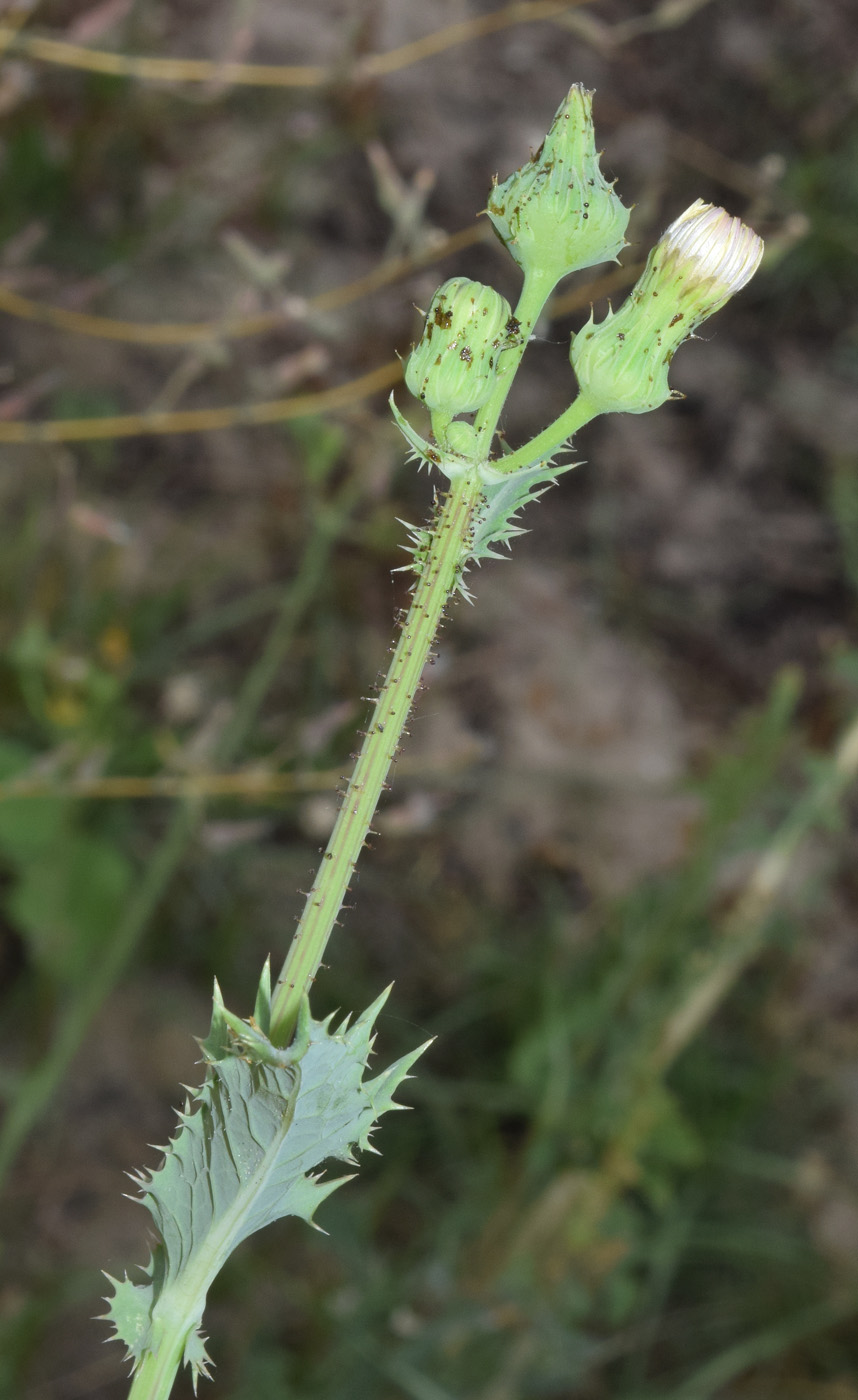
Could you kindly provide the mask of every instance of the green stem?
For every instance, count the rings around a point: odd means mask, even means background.
[[[127,1400],[169,1400],[177,1374],[182,1362],[184,1350],[184,1335],[177,1340],[173,1338],[170,1343],[159,1346],[155,1351],[147,1351],[134,1375]]]
[[[324,855],[309,893],[288,955],[282,967],[272,999],[271,1039],[277,1044],[286,1044],[294,1030],[301,999],[310,989],[337,920],[389,772],[397,754],[404,727],[447,602],[455,588],[466,553],[469,527],[481,487],[476,471],[456,478],[435,522],[429,548],[411,606]],[[480,455],[488,458],[502,409],[536,323],[556,281],[538,273],[527,274],[514,315],[521,332],[516,344],[504,352],[494,393],[475,418]],[[551,438],[553,448],[594,415],[580,398],[557,423],[562,429]],[[539,454],[530,443],[522,451],[531,461]],[[538,444],[553,433],[550,429],[533,441]]]
[[[528,466],[552,455],[582,427],[598,415],[599,410],[593,408],[583,394],[579,394],[572,404],[547,427],[527,443],[499,460],[494,466],[506,473]]]
[[[475,423],[486,458],[490,455],[491,444],[509,391],[534,328],[544,307],[556,284],[554,280],[535,272],[526,274],[522,292],[514,315],[520,326],[520,339],[516,345],[502,354],[495,390],[490,400],[476,416]],[[599,414],[580,393],[575,401],[545,429],[523,446],[491,464],[506,474],[550,457],[582,427]]]
[[[334,827],[272,997],[271,1037],[275,1044],[285,1044],[293,1032],[301,999],[311,986],[339,914],[389,772],[397,756],[403,731],[446,606],[459,580],[473,512],[482,488],[476,472],[457,477],[442,503],[430,539],[428,550],[387,676],[381,690]]]
[[[557,282],[537,272],[526,273],[514,317],[520,328],[519,339],[513,346],[503,352],[499,364],[495,388],[490,399],[476,415],[475,424],[486,457],[490,456],[491,446],[506,399],[535,326]]]

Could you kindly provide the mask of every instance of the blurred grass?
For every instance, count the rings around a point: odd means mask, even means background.
[[[740,622],[706,658],[707,704],[686,672],[678,621],[709,636],[693,601],[666,599],[640,570],[642,539],[609,538],[611,565],[576,554],[582,588],[605,611],[653,625],[649,641],[707,739],[682,783],[698,802],[679,861],[611,894],[595,890],[550,842],[527,844],[499,902],[490,873],[466,868],[448,812],[479,804],[482,768],[450,762],[431,824],[408,818],[408,798],[432,785],[401,770],[405,826],[378,843],[319,991],[320,1005],[356,1007],[394,975],[398,985],[380,1031],[384,1059],[435,1033],[439,1041],[410,1090],[416,1111],[385,1124],[378,1161],[326,1206],[323,1238],[287,1226],[249,1243],[216,1284],[208,1318],[222,1394],[237,1400],[372,1395],[419,1400],[696,1400],[777,1395],[842,1400],[858,1394],[853,1008],[849,960],[825,971],[854,915],[854,716],[858,703],[855,454],[795,440],[769,407],[767,474],[782,472],[824,521],[834,583],[777,572],[758,582],[772,614],[814,608],[814,645],[759,661],[748,684]],[[124,1395],[121,1367],[92,1324],[101,1265],[117,1272],[143,1256],[143,1221],[119,1213],[123,1176],[168,1129],[189,1036],[202,1032],[214,972],[239,1006],[267,952],[281,957],[324,821],[302,796],[254,789],[254,771],[285,779],[343,766],[401,594],[396,517],[426,510],[384,417],[356,400],[335,415],[247,429],[237,413],[221,436],[64,445],[46,440],[3,449],[0,662],[0,777],[45,783],[47,795],[0,802],[4,1237],[0,1299],[0,1394],[12,1400]],[[128,417],[165,391],[182,350],[76,339],[74,316],[117,326],[262,324],[265,338],[222,348],[184,393],[203,424],[207,405],[264,405],[287,393],[325,394],[408,344],[410,300],[424,296],[438,229],[405,260],[383,260],[386,231],[361,153],[363,140],[433,115],[364,80],[327,99],[212,91],[196,103],[117,79],[7,66],[0,185],[1,278],[23,302],[68,313],[3,323],[4,420],[34,419],[28,386],[47,365],[60,376],[47,401],[53,419]],[[785,249],[756,305],[758,380],[741,411],[768,403],[762,367],[775,324],[787,359],[815,346],[816,369],[847,393],[853,382],[854,103],[821,67],[798,85],[788,42],[743,78],[742,96],[717,130],[706,124],[710,71],[737,42],[731,15],[661,4],[644,25],[604,6],[581,7],[578,28],[534,30],[535,41],[588,69],[598,51],[600,98],[634,104],[619,76],[649,71],[663,115],[682,128],[689,118],[672,63],[692,64],[704,108],[685,155],[713,142],[751,190],[765,144],[746,151],[745,116],[768,103],[793,113],[781,190],[759,182],[758,203]],[[496,124],[544,119],[487,39],[471,51],[485,106],[467,118],[489,161],[498,160]],[[140,805],[71,796],[69,786],[120,777],[189,781],[189,796]],[[528,522],[563,591],[570,545],[556,537],[583,512],[579,497]],[[158,5],[129,19],[129,49],[155,45],[158,22],[194,48],[196,22]],[[264,259],[288,252],[284,281],[238,269],[219,233],[237,228]],[[342,43],[359,65],[381,21],[370,5]],[[714,410],[702,392],[685,406],[707,463]],[[207,797],[193,779],[247,771],[245,791]],[[757,4],[743,16],[784,33],[786,8]],[[660,186],[647,157],[629,166],[649,199]],[[458,229],[485,194],[456,186]],[[60,33],[70,12],[57,2],[38,17]],[[459,245],[480,276],[490,267],[485,249]],[[810,234],[790,244],[786,231],[799,212]],[[608,289],[572,289],[568,310]],[[343,299],[350,285],[373,293],[364,306]],[[453,53],[436,81],[458,83]],[[743,333],[738,312],[718,347]],[[454,621],[442,654],[462,648]],[[742,579],[728,601],[742,620]],[[303,372],[295,355],[322,350]],[[306,320],[287,308],[299,290]],[[419,279],[381,297],[405,273]]]

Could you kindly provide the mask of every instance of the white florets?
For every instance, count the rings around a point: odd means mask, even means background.
[[[710,205],[698,199],[670,225],[663,236],[662,244],[676,255],[694,261],[698,277],[717,283],[726,296],[731,296],[749,281],[759,265],[764,247],[763,240],[736,217],[732,217],[722,208]]]

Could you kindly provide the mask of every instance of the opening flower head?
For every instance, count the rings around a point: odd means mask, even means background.
[[[573,339],[570,356],[581,390],[598,413],[615,411],[641,413],[656,408],[673,395],[668,384],[668,370],[677,348],[702,322],[721,308],[755,274],[763,253],[763,241],[739,219],[698,199],[671,224],[650,254],[643,274],[618,313],[610,313],[597,327],[592,318]]]
[[[652,256],[659,255],[676,263],[676,274],[691,286],[695,283],[701,294],[697,324],[716,311],[751,279],[759,265],[764,249],[763,241],[737,217],[732,217],[722,208],[710,205],[698,199],[668,227]],[[701,297],[705,288],[705,300]]]

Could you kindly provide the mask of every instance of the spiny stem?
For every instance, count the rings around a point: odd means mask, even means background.
[[[526,444],[505,456],[495,464],[499,470],[511,472],[528,466],[554,453],[579,429],[598,415],[599,410],[593,407],[583,394],[579,394],[572,404],[549,425]]]
[[[287,1044],[295,1025],[302,996],[309,990],[335,925],[392,764],[396,759],[402,734],[447,603],[457,585],[466,553],[473,512],[482,488],[476,470],[456,479],[441,503],[409,611],[401,625],[401,632],[386,679],[380,692],[327,847],[320,864],[272,998],[271,1037],[275,1044]]]
[[[547,300],[554,289],[555,283],[538,272],[526,273],[520,297],[514,313],[514,319],[519,323],[519,337],[517,342],[503,352],[498,368],[498,376],[493,394],[477,415],[474,425],[481,437],[481,443],[485,457],[489,456],[493,439],[503,407],[532,333]]]
[[[177,1374],[182,1362],[185,1337],[171,1337],[169,1341],[155,1350],[147,1352],[134,1376],[127,1400],[169,1400]]]
[[[286,1044],[292,1035],[303,995],[309,991],[335,925],[393,761],[447,602],[457,584],[466,555],[472,513],[482,491],[476,470],[456,478],[441,506],[430,537],[428,551],[398,643],[337,818],[272,997],[271,1038],[275,1044]],[[474,420],[482,451],[487,458],[503,406],[534,327],[555,283],[535,271],[526,275],[514,316],[520,327],[518,343],[504,352],[495,392]],[[585,412],[573,426],[578,427],[592,415]],[[569,435],[571,428],[552,444],[558,447]]]
[[[493,437],[510,388],[532,333],[555,283],[535,272],[528,272],[514,316],[520,327],[518,343],[504,352],[501,358],[495,391],[489,401],[477,415],[474,425],[480,434],[484,453],[488,458]],[[572,404],[545,429],[523,446],[493,462],[495,468],[506,473],[549,458],[565,444],[573,434],[595,417],[598,411],[580,393]]]

